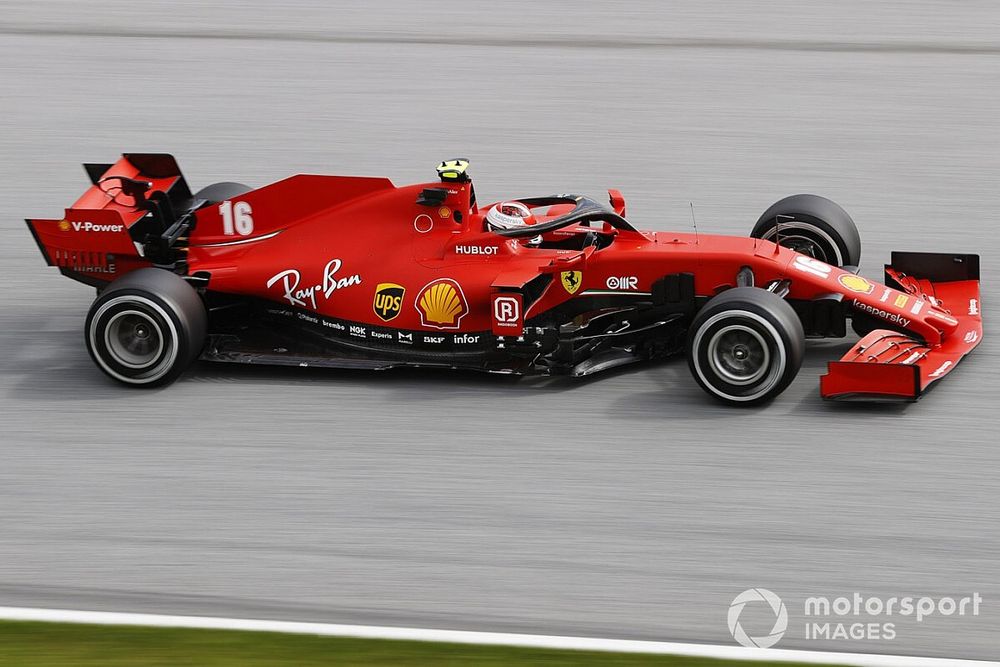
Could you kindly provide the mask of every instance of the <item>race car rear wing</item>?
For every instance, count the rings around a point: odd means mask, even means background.
[[[946,311],[956,324],[941,332],[941,342],[920,340],[913,335],[890,329],[878,329],[867,334],[838,361],[828,363],[828,373],[821,378],[821,396],[830,399],[875,398],[916,401],[936,382],[954,370],[958,363],[980,343],[982,337],[979,256],[970,254],[923,253],[893,252],[890,264],[885,266],[885,282],[888,286],[934,304],[939,309]]]
[[[27,224],[48,264],[59,268],[63,274],[85,283],[99,286],[132,269],[155,263],[168,263],[176,258],[168,251],[186,232],[185,222],[195,204],[188,186],[173,156],[166,154],[128,153],[112,164],[85,164],[84,168],[92,184],[60,219],[27,219]]]

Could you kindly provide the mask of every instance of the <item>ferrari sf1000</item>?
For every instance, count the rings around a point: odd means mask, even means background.
[[[819,195],[788,196],[767,209],[746,237],[638,230],[628,221],[622,193],[610,189],[607,205],[578,194],[517,198],[479,205],[465,159],[441,163],[436,181],[399,187],[384,178],[297,175],[260,188],[222,182],[192,193],[172,155],[127,154],[113,164],[85,164],[92,185],[60,218],[27,220],[45,260],[67,276],[98,288],[84,327],[86,347],[100,370],[127,385],[150,387],[174,381],[195,359],[238,363],[383,369],[402,366],[462,368],[501,373],[583,376],[629,363],[685,353],[695,381],[711,396],[732,404],[755,404],[774,398],[788,386],[800,368],[806,339],[845,337],[849,324],[862,338],[820,380],[822,397],[915,400],[979,344],[982,335],[978,255],[960,253],[893,252],[882,283],[857,275],[862,245],[854,222],[840,206]]]

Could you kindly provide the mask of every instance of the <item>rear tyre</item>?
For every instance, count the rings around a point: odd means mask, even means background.
[[[129,273],[111,283],[92,304],[85,323],[85,338],[88,351],[97,366],[109,377],[132,386],[152,387],[165,385],[176,379],[199,355],[206,339],[207,319],[205,307],[195,289],[180,277],[163,269],[145,268]]]
[[[751,232],[751,237],[773,241],[777,240],[784,246],[837,267],[860,266],[861,242],[857,226],[846,211],[836,203],[826,198],[810,194],[800,194],[787,197],[770,206],[759,219]]]
[[[229,182],[223,182],[210,185],[200,190],[194,195],[194,199],[199,199],[214,203],[222,202],[237,197],[253,190],[254,189],[241,183]]]
[[[804,353],[804,334],[801,322],[792,307],[781,297],[760,288],[741,287],[728,290],[714,297],[698,312],[688,332],[687,349],[689,367],[696,381],[710,395],[726,403],[741,405],[752,405],[769,401],[782,392],[792,381],[800,368]]]

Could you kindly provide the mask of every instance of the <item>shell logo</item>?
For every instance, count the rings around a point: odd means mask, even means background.
[[[69,221],[65,220],[61,220],[58,224],[59,230],[65,232],[69,231],[71,227]]]
[[[838,280],[842,286],[851,291],[864,294],[872,294],[875,285],[863,277],[851,274],[843,274],[839,276]]]
[[[421,317],[421,322],[423,326],[441,329],[459,329],[461,319],[469,312],[468,305],[460,285],[453,279],[444,278],[433,281],[427,285],[417,294],[415,305]]]

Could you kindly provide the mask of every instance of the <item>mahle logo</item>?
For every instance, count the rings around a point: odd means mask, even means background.
[[[747,647],[769,648],[779,641],[787,629],[788,621],[788,615],[785,605],[777,595],[767,589],[759,588],[753,588],[742,592],[732,601],[728,613],[728,627],[734,639],[740,644]],[[765,611],[768,621],[773,618],[773,625],[768,633],[756,636],[749,635],[744,629],[741,620],[748,605],[753,609],[759,609]]]
[[[399,315],[401,308],[402,300],[405,294],[405,288],[400,285],[392,283],[381,283],[377,285],[374,297],[373,306],[374,311],[378,317],[384,321],[390,321]]]

